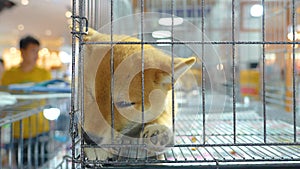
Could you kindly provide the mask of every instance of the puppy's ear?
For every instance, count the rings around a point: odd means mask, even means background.
[[[190,57],[188,58],[174,58],[174,72],[173,76],[174,80],[174,83],[188,70],[191,68],[196,61],[196,58],[194,57]],[[160,78],[160,82],[167,90],[171,90],[172,86],[172,72],[166,73],[167,72],[161,73],[163,72],[159,73]]]
[[[196,58],[194,57],[191,57],[187,58],[175,58],[174,61],[174,76],[173,76],[175,80],[179,79],[180,77],[181,76],[188,70],[193,66],[196,61]]]

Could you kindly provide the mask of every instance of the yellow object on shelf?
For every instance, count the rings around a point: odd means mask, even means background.
[[[244,96],[250,96],[256,99],[260,98],[259,97],[260,85],[260,74],[258,70],[252,69],[254,70],[241,70],[240,73],[240,87],[241,95]]]

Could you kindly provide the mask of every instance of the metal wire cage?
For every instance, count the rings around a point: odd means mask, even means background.
[[[299,77],[300,67],[298,47],[299,42],[298,31],[300,3],[295,0],[259,0],[255,1],[237,0],[226,1],[220,0],[188,0],[184,1],[174,0],[159,1],[151,0],[73,0],[73,18],[72,39],[73,59],[71,119],[70,130],[72,141],[72,168],[101,167],[118,167],[122,168],[131,167],[141,168],[146,167],[160,168],[164,167],[181,168],[185,166],[197,168],[255,168],[264,167],[299,168],[300,159],[298,119],[299,113]],[[176,84],[172,81],[172,130],[174,134],[174,144],[162,153],[150,157],[144,149],[145,145],[135,142],[113,142],[101,146],[106,148],[117,147],[117,151],[113,159],[89,159],[85,153],[85,149],[93,148],[98,149],[99,145],[88,144],[84,139],[85,111],[92,111],[84,105],[90,92],[85,86],[91,84],[86,76],[90,67],[97,70],[99,59],[90,58],[94,53],[86,53],[86,47],[94,48],[102,45],[110,48],[110,66],[107,70],[111,79],[111,91],[117,84],[117,76],[114,67],[114,45],[139,45],[141,62],[141,100],[145,100],[145,69],[145,46],[150,45],[169,54],[171,58],[172,76],[174,78],[174,59],[178,56],[185,58],[192,56],[197,57],[197,63],[191,68],[198,73],[192,73],[192,78],[183,75],[182,80]],[[85,37],[92,28],[107,35],[106,40],[85,41]],[[116,38],[116,34],[124,34],[141,40],[139,41],[121,41]],[[115,107],[111,105],[111,128],[115,128],[114,119]],[[111,92],[110,103],[114,106],[114,96],[118,93]],[[180,113],[174,114],[176,106]],[[142,119],[142,131],[145,125]],[[143,104],[142,115],[145,108]]]

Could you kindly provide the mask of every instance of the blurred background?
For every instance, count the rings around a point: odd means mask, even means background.
[[[5,68],[7,69],[17,64],[21,61],[18,43],[20,38],[27,35],[32,35],[41,41],[41,47],[38,65],[52,70],[54,78],[60,78],[69,74],[68,66],[71,59],[71,38],[70,40],[71,35],[69,26],[71,22],[71,0],[0,0],[0,57],[2,57],[5,63]]]

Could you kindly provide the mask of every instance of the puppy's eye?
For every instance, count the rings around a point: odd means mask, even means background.
[[[132,102],[120,101],[121,102],[116,102],[116,106],[120,108],[130,107],[131,106],[135,104],[136,103]]]

